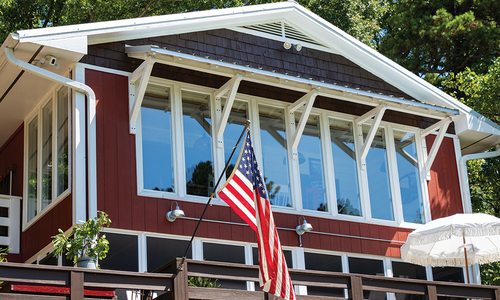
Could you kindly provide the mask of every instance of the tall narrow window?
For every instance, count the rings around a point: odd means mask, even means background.
[[[377,219],[394,220],[394,216],[389,176],[386,144],[386,140],[383,128],[379,128],[369,150],[366,160],[366,166],[367,170],[371,210],[372,217]],[[363,135],[365,139],[370,127],[363,125]]]
[[[52,101],[50,101],[42,108],[42,176],[42,191],[41,206],[43,210],[46,207],[51,203],[52,199],[52,170],[53,166],[52,159],[52,113],[53,115]]]
[[[143,175],[143,185],[144,189],[168,192],[174,192],[175,188],[173,175],[172,136],[171,104],[170,99],[170,90],[167,88],[151,85],[149,85],[141,109],[142,143]]]
[[[302,201],[303,208],[305,209],[321,211],[328,211],[329,209],[327,204],[323,171],[323,163],[320,134],[319,121],[319,116],[311,115],[306,123],[305,128],[298,147],[298,158],[300,170]],[[301,115],[296,115],[296,123],[298,123]]]
[[[57,196],[58,196],[68,189],[69,185],[69,138],[68,140],[69,132],[69,119],[68,115],[69,101],[69,97],[68,88],[61,88],[57,93],[57,142]]]
[[[37,159],[38,153],[37,149],[38,141],[38,117],[36,117],[29,123],[28,128],[27,163],[27,219],[29,220],[36,216],[37,212],[37,193],[38,189],[37,166]]]
[[[403,217],[406,222],[420,223],[424,223],[423,206],[423,202],[420,182],[417,151],[414,133],[394,131],[395,146],[399,180],[400,189],[403,211]]]
[[[248,118],[247,113],[248,110],[246,102],[234,101],[227,123],[224,133],[224,146],[225,162],[228,160],[232,150],[237,141],[237,140],[241,133]],[[226,173],[226,178],[230,175],[235,165],[238,158],[239,153],[239,149],[241,149],[243,143],[240,144],[234,154]]]
[[[183,123],[184,129],[185,162],[186,170],[186,186],[187,194],[191,195],[208,196],[213,186],[213,181],[212,144],[211,130],[212,124],[210,108],[210,96],[205,94],[183,91],[182,96]]]
[[[330,125],[331,147],[332,151],[335,177],[335,183],[338,213],[348,215],[361,216],[362,214],[359,190],[355,151],[354,137],[353,132],[352,122],[334,119],[330,119]]]
[[[288,166],[288,156],[284,113],[283,109],[264,106],[259,106],[262,151],[263,161],[263,174],[269,194],[271,204],[279,206],[292,207],[292,200],[290,194],[290,182]]]

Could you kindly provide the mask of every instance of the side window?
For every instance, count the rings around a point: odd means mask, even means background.
[[[208,196],[212,189],[214,182],[212,152],[212,138],[211,134],[212,122],[210,108],[210,96],[206,94],[202,94],[193,92],[182,91],[182,108],[183,116],[182,116],[184,131],[184,142],[186,179],[186,190],[188,195]]]
[[[269,107],[260,105],[259,108],[259,114],[261,138],[263,163],[262,170],[269,194],[271,204],[276,206],[293,207],[291,195],[287,143],[284,110],[280,108]]]
[[[336,196],[337,200],[337,209],[339,214],[361,216],[362,214],[356,159],[356,153],[354,141],[353,125],[352,122],[334,119],[330,119],[330,126],[331,148],[333,158]]]
[[[323,157],[321,140],[320,135],[320,131],[319,116],[310,115],[306,125],[298,147],[298,158],[300,173],[302,201],[302,205],[304,209],[322,211],[329,211],[329,208],[327,204],[323,167]],[[296,123],[299,122],[300,116],[296,116]]]
[[[389,174],[389,169],[387,153],[386,140],[385,132],[383,128],[379,128],[376,133],[366,158],[366,163],[371,210],[372,218],[388,220],[394,220],[394,213]],[[363,125],[362,128],[364,140],[365,139],[370,127]]]
[[[25,184],[25,188],[27,203],[25,210],[26,221],[28,222],[48,207],[60,196],[70,188],[70,143],[69,139],[70,127],[70,100],[68,88],[63,87],[53,93],[53,97],[46,102],[35,112],[35,116],[27,122],[25,129],[26,141],[26,154],[25,161],[26,165]]]
[[[170,89],[158,86],[150,85],[147,91],[142,104],[141,111],[142,144],[143,180],[143,189],[168,192],[175,192],[175,188],[173,164],[172,129],[172,115],[171,108]]]

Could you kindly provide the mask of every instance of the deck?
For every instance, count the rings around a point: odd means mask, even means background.
[[[23,299],[59,300],[68,299],[115,299],[115,289],[134,291],[135,295],[141,295],[136,299],[169,299],[176,300],[199,299],[267,299],[263,292],[221,288],[194,287],[188,285],[188,277],[211,278],[226,282],[258,282],[258,266],[204,261],[185,260],[180,271],[176,272],[176,264],[181,264],[179,259],[165,266],[162,273],[145,273],[105,270],[92,270],[77,268],[11,263],[0,263],[0,279],[3,283],[0,292],[0,299],[14,300]],[[369,293],[386,293],[398,299],[426,299],[433,300],[442,297],[488,299],[500,300],[500,286],[468,285],[457,283],[420,280],[317,271],[291,269],[290,272],[295,285],[328,289],[344,290],[349,299],[357,300],[372,298]],[[339,297],[298,295],[298,299],[339,299]]]

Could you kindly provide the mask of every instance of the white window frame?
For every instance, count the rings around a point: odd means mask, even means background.
[[[273,206],[273,210],[278,212],[366,223],[399,227],[418,228],[421,224],[404,221],[397,166],[393,130],[411,132],[415,137],[419,167],[419,171],[424,169],[425,149],[425,142],[421,136],[421,128],[382,121],[379,126],[384,130],[386,146],[389,178],[394,220],[387,220],[372,218],[371,213],[366,172],[357,162],[357,172],[362,212],[361,216],[344,215],[337,212],[337,202],[334,175],[334,166],[330,146],[329,118],[352,122],[355,147],[359,148],[362,143],[360,135],[360,128],[354,124],[356,116],[318,108],[312,108],[311,114],[319,116],[319,121],[321,144],[323,152],[323,174],[325,182],[325,189],[329,211],[325,212],[303,209],[302,204],[300,185],[300,174],[298,162],[293,156],[291,149],[291,135],[294,129],[294,123],[288,110],[289,103],[245,94],[237,94],[235,101],[246,102],[256,157],[261,167],[263,162],[259,114],[259,105],[284,109],[286,129],[289,173],[291,189],[292,207]],[[211,118],[213,122],[217,122],[220,115],[217,111],[221,105],[215,98],[213,94],[216,89],[162,78],[151,77],[149,84],[164,86],[170,90],[172,141],[173,176],[176,189],[175,192],[169,192],[146,190],[143,186],[142,135],[141,113],[138,117],[136,137],[137,190],[138,196],[161,198],[172,200],[206,203],[207,197],[187,195],[186,190],[184,146],[184,136],[182,117],[182,91],[190,91],[210,95]],[[225,162],[224,145],[219,143],[214,139],[216,127],[212,126],[212,159],[214,171],[214,181],[223,170]],[[426,182],[420,172],[419,181],[422,194],[424,222],[428,222],[430,218],[430,208],[428,191]],[[227,206],[226,203],[217,198],[211,202],[215,205]],[[296,112],[302,112],[301,108]],[[370,120],[366,124],[371,125]]]
[[[72,190],[72,159],[73,155],[72,134],[72,107],[73,99],[71,89],[58,85],[47,93],[42,99],[43,99],[24,120],[24,151],[23,160],[24,164],[23,177],[23,197],[22,222],[22,231],[26,230],[35,223],[64,199],[70,195]],[[59,195],[57,195],[58,178],[56,167],[52,168],[52,201],[48,206],[42,209],[41,204],[41,192],[42,160],[41,156],[42,142],[42,115],[43,109],[50,101],[52,108],[52,154],[52,165],[57,166],[58,161],[57,144],[57,93],[62,89],[68,89],[68,182],[68,188]],[[32,219],[28,220],[27,202],[28,198],[28,152],[29,132],[28,128],[31,121],[38,116],[37,145],[37,194],[36,199],[37,213]]]

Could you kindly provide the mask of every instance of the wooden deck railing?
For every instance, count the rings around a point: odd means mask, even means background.
[[[118,289],[133,290],[142,295],[140,299],[171,299],[176,300],[199,299],[265,299],[266,297],[262,292],[222,288],[209,288],[188,286],[188,277],[199,277],[216,279],[220,282],[258,282],[258,266],[202,261],[186,260],[178,272],[176,266],[180,259],[164,267],[161,273],[144,273],[104,270],[92,270],[77,268],[5,263],[0,264],[0,280],[4,281],[3,288],[0,292],[0,299],[37,299],[52,300],[67,299],[76,300],[85,299],[91,292]],[[439,296],[465,298],[500,300],[500,286],[467,285],[459,283],[442,282],[352,274],[291,269],[290,271],[294,284],[302,286],[345,290],[349,299],[360,300],[370,292],[389,293],[388,295],[411,295],[420,296],[424,299],[434,300]],[[23,295],[7,288],[21,284],[40,287],[44,294],[29,293],[25,288]],[[318,299],[339,299],[339,297],[297,295],[299,299],[309,300]],[[150,291],[156,291],[155,295]]]

